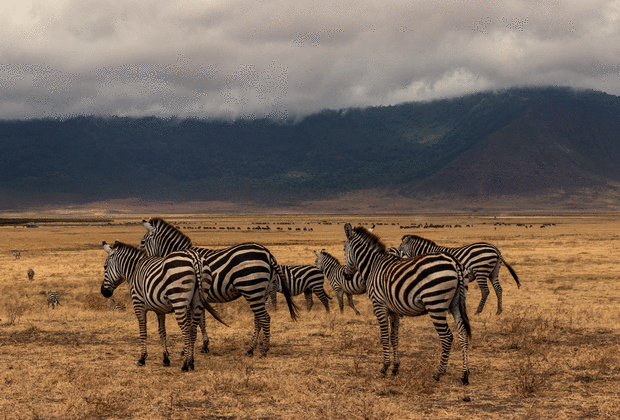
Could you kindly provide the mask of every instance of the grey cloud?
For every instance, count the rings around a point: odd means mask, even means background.
[[[218,4],[188,1],[71,1],[51,1],[32,6],[0,6],[0,79],[0,118],[22,118],[92,114],[227,117],[278,115],[300,116],[323,109],[389,104],[458,95],[483,89],[502,88],[518,85],[555,84],[598,89],[620,95],[620,46],[617,42],[620,26],[620,11],[614,2],[545,1],[413,2],[318,2],[236,1]]]

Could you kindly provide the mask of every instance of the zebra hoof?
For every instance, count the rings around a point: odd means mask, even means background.
[[[164,367],[168,367],[170,366],[170,362],[169,359],[164,359],[163,361],[163,365]]]
[[[384,365],[380,371],[381,377],[384,378],[386,377],[386,373],[389,366],[390,365]]]
[[[501,308],[500,310],[499,308],[496,313],[496,315],[500,315],[502,312]]]
[[[141,360],[138,361],[137,364],[138,367],[141,367],[145,365],[145,361],[141,359]]]
[[[392,375],[395,376],[398,374],[399,369],[399,365],[395,365],[392,370]]]
[[[246,351],[246,356],[251,357],[254,355],[254,351],[253,348],[251,348]]]
[[[438,372],[437,374],[435,374],[432,376],[434,380],[438,382],[440,380],[441,376]]]
[[[210,350],[207,348],[203,348],[205,347],[201,348],[200,352],[203,354],[208,354]]]
[[[467,371],[466,373],[465,371],[463,378],[461,380],[462,384],[465,385],[469,385],[468,375],[469,377],[469,371]]]

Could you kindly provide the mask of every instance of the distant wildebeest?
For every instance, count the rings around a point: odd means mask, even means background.
[[[31,267],[30,270],[29,268],[27,272],[28,278],[31,282],[34,278],[35,273]]]

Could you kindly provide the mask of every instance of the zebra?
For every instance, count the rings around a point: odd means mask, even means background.
[[[270,337],[270,317],[265,307],[266,299],[271,286],[276,282],[276,277],[285,278],[274,257],[264,246],[254,243],[246,243],[219,250],[214,250],[192,246],[191,239],[174,226],[159,217],[142,222],[147,231],[142,239],[139,247],[145,249],[149,256],[164,256],[176,250],[191,249],[199,253],[210,267],[213,274],[213,281],[206,295],[207,301],[223,303],[232,301],[242,296],[246,299],[254,315],[254,332],[251,344],[246,352],[246,356],[252,356],[262,329],[263,337],[259,356],[264,357],[269,349]],[[282,289],[292,320],[297,320],[297,306],[292,300],[288,282],[281,281]],[[204,323],[200,322],[201,330],[203,334],[203,352],[208,353],[209,339],[204,328]]]
[[[29,280],[32,281],[34,278],[35,273],[33,269],[31,267],[29,270],[28,268],[27,275]]]
[[[126,309],[126,305],[122,302],[118,302],[117,304],[113,298],[109,298],[108,301],[108,307],[110,311],[114,311],[116,310],[121,311],[125,311]]]
[[[16,259],[20,259],[21,257],[21,252],[18,250],[14,250],[13,253],[14,258]]]
[[[54,309],[59,305],[60,305],[58,293],[52,291],[48,291],[46,294],[48,309],[51,303],[53,309]]]
[[[442,346],[442,351],[438,373],[432,376],[437,381],[445,373],[453,338],[446,320],[447,313],[451,311],[459,333],[459,339],[463,352],[463,376],[461,380],[464,385],[469,384],[468,349],[468,339],[472,336],[466,308],[466,298],[468,283],[467,273],[459,262],[448,253],[429,254],[413,258],[402,259],[386,252],[386,247],[377,236],[360,226],[353,229],[348,222],[344,227],[346,236],[345,248],[346,274],[349,278],[357,270],[366,281],[367,293],[373,306],[373,311],[379,322],[383,352],[383,364],[380,375],[384,376],[390,365],[390,343],[394,356],[392,374],[397,375],[399,367],[398,342],[399,315],[414,316],[429,314],[439,335]]]
[[[117,241],[111,246],[104,241],[103,248],[108,254],[104,267],[105,272],[101,292],[104,297],[110,298],[117,287],[126,280],[129,286],[134,309],[139,325],[142,350],[137,366],[144,366],[147,356],[147,339],[146,316],[148,311],[156,312],[159,323],[159,332],[163,349],[163,366],[170,366],[166,340],[165,314],[174,312],[184,339],[184,356],[183,371],[194,370],[193,348],[196,337],[196,327],[201,316],[203,306],[219,321],[224,323],[214,309],[205,301],[203,293],[211,283],[211,269],[195,251],[187,250],[172,253],[165,258],[149,257],[143,250]]]
[[[489,293],[489,289],[487,283],[487,278],[491,281],[497,297],[497,315],[502,314],[502,288],[499,282],[498,275],[502,261],[516,282],[517,286],[520,287],[520,282],[516,273],[513,269],[503,258],[499,250],[494,246],[488,243],[480,242],[455,248],[443,247],[438,245],[431,240],[420,237],[416,235],[405,235],[399,247],[402,256],[409,257],[434,252],[446,252],[454,256],[465,268],[469,268],[472,276],[474,276],[482,294],[481,299],[475,314],[479,314],[483,310]]]
[[[280,269],[289,285],[291,296],[296,296],[304,292],[308,312],[312,310],[313,302],[312,294],[314,293],[324,306],[327,312],[330,312],[329,303],[330,298],[326,293],[324,289],[324,277],[323,272],[318,269],[314,266],[304,265],[279,265]],[[275,305],[277,302],[276,292],[282,292],[281,280],[280,276],[270,290],[270,302]]]
[[[344,307],[343,294],[347,295],[348,304],[354,311],[357,316],[361,314],[355,307],[353,301],[352,296],[366,293],[366,284],[363,278],[356,272],[350,281],[345,281],[345,266],[340,264],[337,259],[323,249],[320,253],[314,252],[316,257],[315,266],[324,273],[330,284],[336,294],[341,312],[343,312]]]

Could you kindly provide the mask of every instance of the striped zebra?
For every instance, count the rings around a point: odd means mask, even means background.
[[[445,253],[429,254],[414,258],[402,259],[386,252],[386,248],[379,238],[361,226],[353,229],[348,222],[345,226],[346,241],[345,249],[346,273],[349,277],[357,270],[366,281],[368,295],[373,306],[373,311],[379,322],[383,352],[383,366],[380,373],[384,376],[390,365],[390,344],[393,350],[394,358],[392,373],[397,375],[399,367],[398,342],[399,315],[414,316],[429,314],[439,335],[442,346],[442,351],[438,373],[433,376],[437,381],[445,373],[453,338],[446,319],[448,312],[451,312],[458,330],[460,343],[463,351],[463,376],[461,380],[463,384],[468,384],[469,371],[468,362],[468,338],[472,335],[466,309],[466,298],[468,283],[463,267],[455,258]]]
[[[109,298],[108,301],[108,309],[111,311],[124,311],[126,310],[126,306],[123,302],[119,302],[117,303],[113,298]]]
[[[128,283],[135,313],[138,320],[142,347],[142,352],[137,364],[143,367],[147,357],[147,339],[146,316],[148,311],[156,312],[159,323],[159,332],[163,349],[163,366],[170,366],[166,340],[165,314],[174,312],[183,336],[184,344],[184,356],[183,371],[194,370],[194,344],[196,337],[196,328],[204,307],[219,321],[223,323],[219,316],[204,299],[204,290],[208,288],[211,282],[211,273],[209,267],[197,253],[190,250],[175,252],[165,258],[149,257],[143,250],[117,241],[110,247],[104,240],[103,248],[108,254],[104,267],[105,272],[101,292],[104,297],[110,298],[117,287],[124,281]]]
[[[245,353],[252,357],[262,329],[263,337],[259,354],[264,357],[269,349],[270,337],[270,317],[265,307],[266,300],[270,287],[276,280],[277,276],[283,276],[273,255],[264,246],[254,243],[246,243],[219,250],[212,250],[192,246],[192,240],[171,224],[160,218],[153,218],[148,221],[143,220],[143,224],[147,231],[142,240],[140,245],[150,256],[164,256],[174,251],[185,249],[191,249],[199,253],[210,267],[213,274],[213,281],[206,295],[207,301],[223,303],[232,301],[242,296],[246,299],[254,315],[254,333],[251,345]],[[288,306],[291,318],[297,321],[297,308],[291,297],[290,291],[287,282],[282,282],[283,293]],[[201,330],[203,334],[203,352],[208,352],[209,339],[201,321]]]
[[[20,259],[21,257],[21,252],[18,250],[14,250],[13,253],[14,258],[16,259]]]
[[[307,306],[307,310],[311,311],[314,302],[312,295],[314,293],[324,306],[327,312],[329,312],[329,298],[324,289],[324,277],[323,272],[318,269],[314,266],[304,265],[295,265],[291,266],[285,265],[279,265],[280,269],[289,285],[291,296],[296,296],[302,293],[304,294]],[[270,302],[275,305],[277,302],[277,296],[276,292],[282,292],[282,285],[279,275],[270,291]]]
[[[27,274],[29,280],[32,281],[34,278],[35,273],[33,269],[29,268],[31,269],[28,269]]]
[[[324,273],[330,284],[336,294],[341,312],[343,312],[344,307],[343,294],[347,296],[348,304],[354,311],[356,315],[360,315],[359,311],[355,308],[353,301],[352,296],[366,293],[366,283],[357,271],[350,281],[345,280],[345,266],[340,264],[337,259],[323,249],[320,253],[314,252],[316,257],[315,266]]]
[[[59,305],[60,305],[58,293],[52,291],[48,291],[46,294],[47,304],[49,309],[50,304],[52,305],[52,309],[54,309]]]
[[[481,242],[454,248],[445,247],[439,246],[432,241],[415,235],[405,235],[402,240],[399,250],[404,257],[409,257],[436,252],[446,252],[454,256],[466,268],[470,270],[480,288],[482,294],[481,299],[475,314],[479,314],[483,310],[489,293],[489,289],[487,283],[487,277],[493,286],[497,299],[497,309],[496,316],[502,313],[502,288],[499,282],[498,275],[502,261],[516,282],[517,286],[520,287],[520,283],[517,275],[513,269],[503,258],[499,250],[494,246],[488,243]]]

